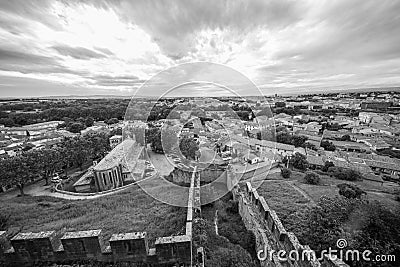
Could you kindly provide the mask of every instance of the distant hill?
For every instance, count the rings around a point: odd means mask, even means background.
[[[400,92],[400,87],[373,87],[371,88],[350,88],[318,89],[314,89],[311,91],[307,91],[303,89],[298,89],[298,92],[294,92],[293,91],[297,89],[291,89],[292,93],[289,91],[279,93],[275,91],[274,93],[270,92],[268,93],[266,92],[263,94],[267,96],[276,94],[275,92],[279,95],[284,95],[288,96],[295,95],[311,95],[331,93],[352,93],[371,92],[375,92],[396,91]],[[61,96],[48,96],[26,97],[1,97],[0,100],[26,99],[114,99],[129,99],[134,95],[68,95],[64,96],[60,95]],[[156,98],[158,97],[152,96],[134,96],[140,98]]]

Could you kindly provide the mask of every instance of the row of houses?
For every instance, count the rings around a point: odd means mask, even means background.
[[[248,138],[237,135],[233,135],[228,139],[221,141],[220,147],[222,148],[222,151],[228,151],[232,157],[241,158],[246,162],[253,164],[258,163],[262,161],[276,161],[283,157],[293,155],[295,152],[295,148],[293,145],[289,145],[265,140],[260,140],[253,138]]]

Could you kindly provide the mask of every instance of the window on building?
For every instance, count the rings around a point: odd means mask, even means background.
[[[177,248],[176,244],[172,244],[171,251],[171,253],[173,257],[176,256],[177,252]]]
[[[128,254],[133,252],[133,250],[131,242],[126,242],[124,243],[125,249],[125,250]]]
[[[103,181],[104,185],[106,185],[107,184],[106,179],[106,177],[104,173],[102,173]]]

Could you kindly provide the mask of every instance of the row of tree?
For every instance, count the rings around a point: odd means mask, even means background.
[[[79,118],[91,118],[96,121],[103,121],[115,118],[122,120],[125,114],[128,103],[129,100],[121,99],[108,99],[104,100],[95,99],[91,100],[78,100],[67,102],[48,102],[37,104],[33,106],[41,111],[28,113],[26,112],[12,112],[8,113],[0,110],[0,123],[8,127],[21,126],[41,122],[54,120],[65,121],[67,117],[70,121],[78,121]],[[16,109],[15,105],[3,105],[2,110],[14,110],[25,111],[24,108],[25,105],[31,106],[31,104],[19,104]]]
[[[110,149],[108,140],[109,136],[104,134],[91,134],[87,135],[70,138],[66,138],[58,145],[54,147],[35,150],[25,151],[14,157],[6,158],[0,160],[0,186],[16,186],[20,191],[21,195],[24,195],[24,186],[28,183],[37,179],[45,179],[47,185],[51,176],[56,172],[65,171],[72,167],[78,167],[82,170],[83,165],[89,161],[98,159],[103,157]]]

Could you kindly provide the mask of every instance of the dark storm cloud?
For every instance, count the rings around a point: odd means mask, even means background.
[[[300,43],[294,48],[290,50],[284,50],[277,54],[276,59],[291,59],[296,58],[302,60],[316,61],[330,59],[328,60],[365,61],[383,60],[397,58],[400,56],[400,18],[399,14],[400,8],[400,1],[366,1],[354,0],[352,1],[334,1],[328,2],[320,14],[318,23],[322,24],[320,39],[310,43],[305,38],[304,43]]]
[[[328,87],[352,85],[353,87],[364,86],[369,83],[380,84],[391,83],[395,77],[391,70],[398,70],[400,66],[400,1],[369,1],[354,0],[350,1],[326,1],[313,19],[315,29],[311,36],[304,34],[304,38],[292,46],[287,47],[283,46],[272,58],[280,63],[260,68],[260,74],[276,81],[277,85],[297,84],[298,86],[311,88],[324,86]]]
[[[85,81],[91,85],[110,88],[121,88],[139,85],[145,81],[139,77],[148,77],[165,67],[184,62],[203,60],[230,64],[254,75],[253,81],[262,87],[289,88],[306,88],[337,87],[343,85],[361,86],[394,84],[400,71],[400,1],[348,0],[295,1],[291,0],[239,0],[225,1],[203,0],[181,1],[139,0],[65,0],[61,1],[43,0],[22,0],[0,1],[0,70],[31,74],[38,74],[38,83],[48,74],[71,74],[76,76],[70,83]],[[102,24],[93,19],[93,7],[100,9],[113,18],[114,12],[126,28],[121,30],[122,35],[107,42],[107,38],[92,39],[101,41],[84,40],[75,30],[88,28],[97,33],[112,32],[113,28],[106,23]],[[123,50],[128,33],[144,32],[138,36],[152,40],[132,50],[132,54]],[[16,78],[4,82],[0,75],[0,92],[3,84],[11,84]],[[117,75],[129,72],[131,65],[135,76]],[[93,24],[85,25],[87,10],[89,19]],[[146,51],[147,46],[153,45],[157,48]],[[109,71],[110,75],[97,75]],[[24,88],[29,87],[29,82],[25,82]],[[58,2],[65,4],[53,7]],[[79,44],[72,41],[77,39]]]
[[[64,45],[58,45],[51,47],[55,50],[62,55],[67,56],[74,57],[72,58],[86,60],[94,58],[104,58],[107,56],[105,55],[83,47],[72,47]]]
[[[232,28],[239,32],[249,30],[261,26],[267,26],[270,28],[283,28],[299,20],[302,8],[298,1],[282,0],[227,1],[198,0],[192,1],[172,1],[142,0],[140,1],[123,1],[113,6],[113,1],[108,1],[117,11],[123,17],[128,21],[140,26],[150,33],[154,39],[160,46],[164,50],[165,54],[170,55],[174,59],[181,57],[190,51],[194,36],[193,33],[203,29],[215,29]]]

